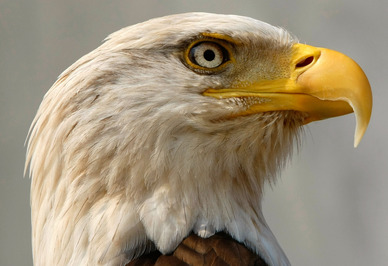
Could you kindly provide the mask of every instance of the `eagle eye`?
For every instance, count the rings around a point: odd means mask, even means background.
[[[212,69],[216,68],[220,66],[224,63],[229,60],[228,52],[224,47],[219,44],[215,42],[208,41],[204,41],[196,44],[189,50],[188,54],[188,58],[195,66],[207,69]]]

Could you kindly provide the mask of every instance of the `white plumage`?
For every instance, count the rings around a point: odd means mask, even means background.
[[[155,247],[163,253],[171,252],[192,230],[204,238],[223,230],[262,256],[269,265],[289,265],[288,261],[266,223],[261,210],[263,182],[274,178],[292,152],[292,148],[307,114],[292,110],[257,113],[249,115],[235,115],[248,110],[250,105],[268,101],[259,97],[228,97],[224,99],[204,96],[203,92],[209,88],[226,88],[248,83],[253,80],[269,80],[289,78],[288,63],[292,55],[291,48],[296,42],[286,31],[249,18],[201,13],[190,13],[155,19],[123,29],[109,36],[102,45],[69,67],[46,94],[36,116],[30,133],[28,157],[32,179],[31,198],[33,233],[33,255],[35,265],[122,265]],[[233,63],[215,74],[193,69],[185,60],[184,52],[190,43],[205,36],[203,33],[226,36],[237,43],[233,52]]]

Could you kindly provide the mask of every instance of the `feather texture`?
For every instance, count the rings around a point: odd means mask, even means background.
[[[264,180],[272,181],[292,153],[292,147],[299,134],[304,115],[293,111],[273,112],[230,118],[233,114],[246,109],[250,104],[250,99],[216,99],[202,96],[204,89],[226,87],[252,78],[271,79],[283,77],[291,46],[295,41],[286,31],[249,18],[201,13],[190,13],[156,19],[123,29],[109,36],[105,43],[76,62],[65,71],[44,97],[30,130],[27,160],[32,178],[31,197],[34,264],[42,265],[123,265],[145,253],[156,249],[165,254],[172,252],[191,231],[203,237],[208,237],[219,231],[224,231],[260,256],[270,265],[289,265],[288,261],[266,223],[261,210],[261,202]],[[191,70],[182,61],[182,55],[189,42],[201,37],[202,32],[224,34],[241,44],[235,52],[236,65],[217,75],[204,75]]]
[[[192,234],[182,241],[174,252],[170,255],[162,255],[160,252],[156,251],[139,258],[127,264],[127,266],[150,266],[152,265],[159,266],[163,265],[180,266],[196,265],[201,266],[228,266],[268,266],[259,256],[248,249],[243,245],[224,233],[217,233],[209,238],[205,239]]]

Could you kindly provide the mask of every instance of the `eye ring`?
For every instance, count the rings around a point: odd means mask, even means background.
[[[229,55],[227,50],[220,44],[216,42],[210,41],[201,41],[192,46],[189,50],[187,56],[191,64],[198,68],[206,70],[212,70],[216,69],[222,65],[229,60]]]

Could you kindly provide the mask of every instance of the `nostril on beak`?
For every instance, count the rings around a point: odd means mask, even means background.
[[[304,67],[310,64],[314,61],[314,56],[308,56],[310,57],[305,58],[296,64],[296,68],[299,68]]]

